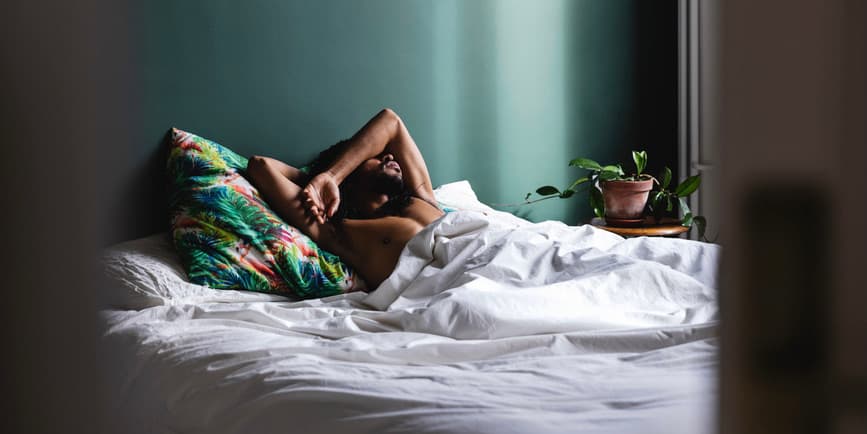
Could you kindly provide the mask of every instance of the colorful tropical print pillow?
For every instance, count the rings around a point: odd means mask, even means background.
[[[316,298],[364,288],[364,283],[351,268],[334,255],[322,250],[309,238],[295,228],[284,223],[264,202],[255,188],[242,175],[248,160],[223,146],[190,133],[173,128],[171,148],[167,163],[169,206],[173,241],[191,282],[218,289],[240,289],[281,294],[297,298]]]

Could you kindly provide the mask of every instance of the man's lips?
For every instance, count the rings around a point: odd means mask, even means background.
[[[384,164],[384,168],[391,168],[400,171],[400,167],[398,163],[394,161],[388,161],[388,162]]]

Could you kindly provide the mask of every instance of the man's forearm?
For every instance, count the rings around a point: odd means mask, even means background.
[[[274,158],[266,157],[258,157],[264,160],[267,164],[275,170],[281,175],[285,177],[294,183],[303,186],[308,180],[308,176],[300,170]]]
[[[326,171],[339,183],[346,179],[354,170],[366,160],[383,153],[391,141],[398,135],[401,125],[401,120],[391,109],[384,109],[364,125],[355,135],[350,138],[346,148]]]

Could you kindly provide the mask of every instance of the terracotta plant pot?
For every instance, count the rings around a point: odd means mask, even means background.
[[[636,226],[642,224],[644,209],[653,186],[653,180],[633,181],[613,180],[615,181],[601,181],[600,185],[602,190],[605,209],[605,220],[610,225]]]

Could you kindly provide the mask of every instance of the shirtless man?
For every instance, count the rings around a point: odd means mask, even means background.
[[[401,119],[391,109],[383,109],[353,136],[324,152],[311,165],[312,177],[276,159],[254,155],[248,160],[247,175],[271,208],[289,224],[301,230],[324,249],[339,256],[356,270],[372,291],[391,274],[406,243],[423,228],[445,214],[436,204],[429,174],[421,154]]]

